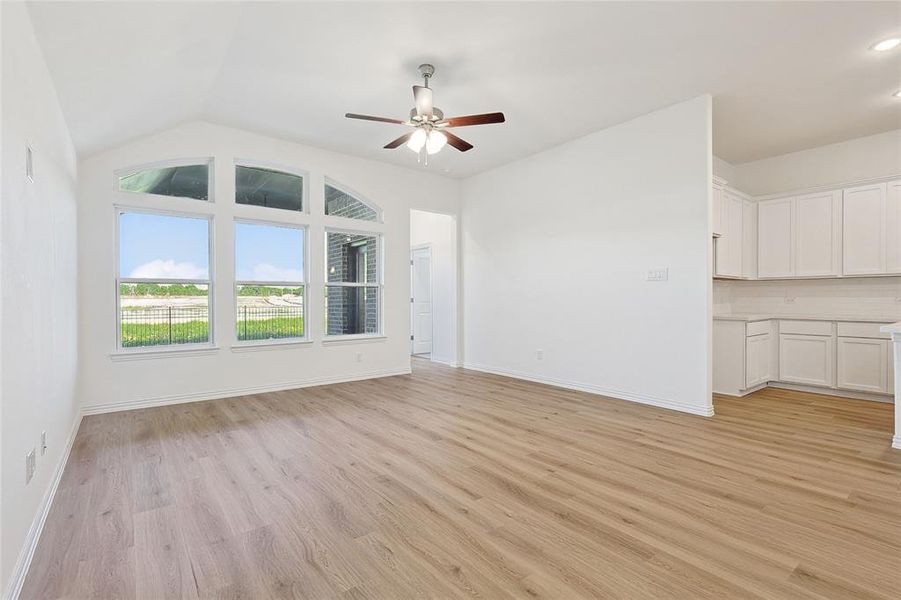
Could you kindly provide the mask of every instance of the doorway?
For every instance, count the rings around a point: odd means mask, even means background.
[[[432,351],[433,329],[432,302],[432,271],[431,248],[430,244],[411,248],[411,347],[411,354],[417,356],[430,355]]]
[[[457,235],[457,221],[454,215],[411,209],[410,221],[410,355],[453,366],[459,366],[458,343],[459,336],[457,312],[458,308],[459,278]]]

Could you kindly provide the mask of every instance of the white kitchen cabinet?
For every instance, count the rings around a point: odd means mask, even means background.
[[[720,185],[714,184],[712,187],[712,200],[713,204],[712,209],[712,230],[715,235],[722,235],[722,225],[723,221],[722,216],[723,209],[722,202],[723,189]]]
[[[758,236],[757,213],[758,208],[756,202],[744,199],[743,204],[742,225],[743,229],[742,236],[742,278],[753,279],[757,277],[757,250]]]
[[[837,388],[868,392],[889,393],[889,361],[887,357],[891,355],[891,340],[864,338],[840,337],[837,340],[836,382]]]
[[[715,275],[722,277],[729,277],[740,278],[742,274],[742,256],[743,216],[744,204],[742,198],[728,190],[723,190],[721,196],[721,235],[716,242]]]
[[[841,208],[841,192],[834,191],[760,202],[758,208],[758,274],[759,278],[815,277],[838,276],[840,272]]]
[[[746,378],[745,387],[750,388],[767,382],[772,379],[771,366],[772,348],[771,344],[772,340],[772,336],[768,333],[764,334],[751,336],[746,338]]]
[[[844,189],[843,206],[843,274],[848,275],[864,275],[883,274],[887,272],[886,241],[886,230],[887,216],[886,193],[887,186],[883,183]]]
[[[801,196],[794,199],[793,231],[794,245],[794,265],[793,272],[796,277],[811,277],[836,276],[840,274],[841,204],[841,192],[824,192]]]
[[[886,184],[886,222],[885,226],[886,246],[886,273],[901,273],[901,179]]]
[[[834,340],[832,336],[781,333],[779,343],[779,380],[785,382],[818,386],[833,387]]]
[[[793,228],[793,198],[788,198],[774,200],[762,201],[758,203],[758,278],[770,278],[791,277],[794,273],[794,264],[792,232]]]

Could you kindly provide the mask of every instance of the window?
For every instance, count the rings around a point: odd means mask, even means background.
[[[326,291],[325,330],[327,335],[377,334],[380,330],[379,307],[381,294],[380,235],[326,231]]]
[[[174,166],[164,166],[146,169],[118,177],[118,189],[121,191],[152,194],[205,200],[209,200],[209,163]]]
[[[119,248],[117,282],[119,321],[119,348],[131,348],[209,343],[213,339],[210,327],[210,219],[206,217],[182,216],[124,210],[118,214],[118,244]]]
[[[298,227],[280,226],[246,222],[237,222],[235,240],[236,261],[237,337],[238,341],[255,341],[305,337],[304,306],[305,292],[304,245],[305,229]]]
[[[368,203],[326,182],[325,187],[325,214],[328,215],[367,221],[376,222],[380,222],[380,215],[379,211]]]
[[[242,204],[297,211],[303,211],[303,178],[298,175],[263,168],[237,165],[236,170],[236,203]]]

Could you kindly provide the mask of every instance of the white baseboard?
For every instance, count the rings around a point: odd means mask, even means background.
[[[45,523],[51,507],[83,417],[81,410],[76,416],[73,426],[66,441],[65,448],[56,466],[48,488],[45,493],[37,512],[26,536],[24,544],[20,552],[6,589],[2,597],[7,600],[16,600],[20,593],[26,577]]]
[[[437,357],[433,355],[430,357],[430,361],[446,365],[455,368],[459,366],[457,362],[451,359],[446,358],[442,357]]]
[[[776,381],[771,381],[764,387],[767,387],[819,394],[847,398],[892,404],[894,400],[892,395],[862,392],[852,390],[838,389]]]
[[[901,434],[900,434],[893,436],[892,444],[892,448],[897,449],[901,449]]]
[[[129,410],[234,397],[324,385],[341,383],[385,377],[410,374],[412,369],[407,367],[402,369],[390,370],[371,371],[348,376],[341,376],[305,379],[305,380],[239,388],[224,389],[140,399],[90,405],[83,408],[83,415],[90,415]]]
[[[714,416],[714,406],[700,407],[669,399],[637,394],[629,392],[582,383],[539,376],[526,373],[479,364],[464,362],[463,368],[535,382],[609,397],[707,417]]]

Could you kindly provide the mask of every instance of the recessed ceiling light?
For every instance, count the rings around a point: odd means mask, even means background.
[[[898,46],[901,42],[901,37],[893,37],[881,41],[873,45],[870,49],[874,51],[881,52],[890,50]]]

